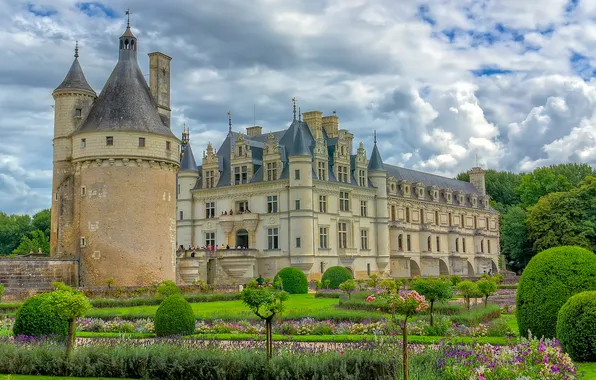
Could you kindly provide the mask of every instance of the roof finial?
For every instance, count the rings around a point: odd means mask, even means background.
[[[294,97],[292,98],[293,106],[293,120],[296,120],[296,98]]]
[[[336,110],[333,110],[333,114],[335,117],[336,113]]]
[[[377,142],[377,137],[376,130],[374,130],[374,143],[376,146]]]
[[[227,114],[228,115],[229,121],[229,133],[231,133],[232,129],[232,122],[231,113],[229,110]]]
[[[77,58],[79,57],[78,50],[78,39],[75,44],[75,53],[74,57]]]
[[[301,121],[301,109],[299,106],[298,116],[299,114],[299,121]]]
[[[129,8],[128,8],[125,13],[127,16],[127,28],[130,28],[130,15],[131,13]]]

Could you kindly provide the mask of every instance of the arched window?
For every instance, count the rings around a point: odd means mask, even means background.
[[[439,252],[440,252],[440,238],[438,235],[436,238],[436,251]]]
[[[133,40],[131,40],[131,50],[134,50],[135,41]]]
[[[398,237],[398,250],[403,250],[403,237],[401,233]]]
[[[484,240],[481,240],[480,245],[480,249],[481,253],[484,253]]]
[[[126,49],[128,50],[129,48],[129,40],[127,39],[126,38],[124,42],[125,48]]]
[[[427,239],[427,248],[428,252],[431,252],[432,250],[431,242],[431,238],[430,235]]]

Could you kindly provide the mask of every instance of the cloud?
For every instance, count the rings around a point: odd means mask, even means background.
[[[232,111],[234,130],[242,130],[255,122],[267,131],[286,129],[292,115],[290,98],[296,96],[303,111],[317,109],[328,115],[335,110],[340,118],[340,127],[349,129],[372,151],[372,129],[378,130],[380,151],[386,162],[453,177],[479,162],[486,167],[518,171],[559,162],[580,161],[594,164],[596,85],[593,79],[596,65],[596,5],[586,1],[546,0],[542,2],[507,0],[497,2],[416,0],[406,2],[353,0],[257,0],[249,2],[226,0],[150,2],[130,0],[131,25],[139,40],[141,70],[148,75],[147,53],[158,50],[172,56],[172,129],[179,135],[184,122],[190,128],[192,145],[198,157],[209,140],[217,146],[227,132],[227,111]],[[29,212],[50,206],[53,116],[51,91],[62,81],[72,61],[74,41],[79,40],[81,64],[91,85],[99,92],[117,61],[117,42],[126,25],[125,9],[116,1],[35,0],[28,3],[0,2],[0,39],[4,58],[0,63],[0,211]]]

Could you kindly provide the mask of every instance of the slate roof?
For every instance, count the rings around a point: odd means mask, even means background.
[[[186,144],[184,149],[184,153],[180,164],[180,171],[187,171],[185,170],[194,171],[198,171],[198,168],[193,154],[192,149],[190,144]]]
[[[368,170],[375,171],[380,171],[385,170],[385,168],[376,143],[376,137],[372,153],[369,162],[368,166]]]
[[[441,176],[422,172],[392,165],[385,165],[389,177],[392,176],[399,180],[405,180],[411,183],[416,183],[418,182],[422,183],[426,186],[436,186],[442,189],[450,188],[455,191],[463,191],[467,193],[475,193],[479,194],[478,190],[471,183]]]
[[[95,92],[92,88],[88,83],[82,69],[80,65],[77,57],[76,56],[64,80],[54,91],[64,89],[81,89],[89,91],[95,94]]]

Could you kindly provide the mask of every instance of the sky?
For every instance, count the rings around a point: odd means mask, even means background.
[[[292,97],[296,97],[302,111],[320,110],[326,116],[336,111],[341,126],[355,134],[355,143],[362,141],[370,154],[373,142],[373,130],[377,130],[380,151],[384,162],[451,177],[474,166],[519,172],[562,162],[585,162],[596,166],[596,0],[249,0],[179,0],[157,1],[140,0],[89,2],[65,0],[30,1],[0,0],[0,211],[8,213],[32,213],[51,205],[53,110],[52,90],[62,82],[73,60],[75,40],[79,41],[80,63],[92,88],[99,94],[118,58],[118,38],[126,27],[126,7],[131,9],[131,25],[139,44],[139,64],[145,75],[149,73],[147,52],[160,51],[172,57],[171,78],[172,129],[179,137],[184,124],[190,128],[191,143],[198,162],[209,140],[218,147],[228,130],[227,112],[231,110],[234,131],[243,131],[255,122],[266,132],[286,129],[292,118]]]

